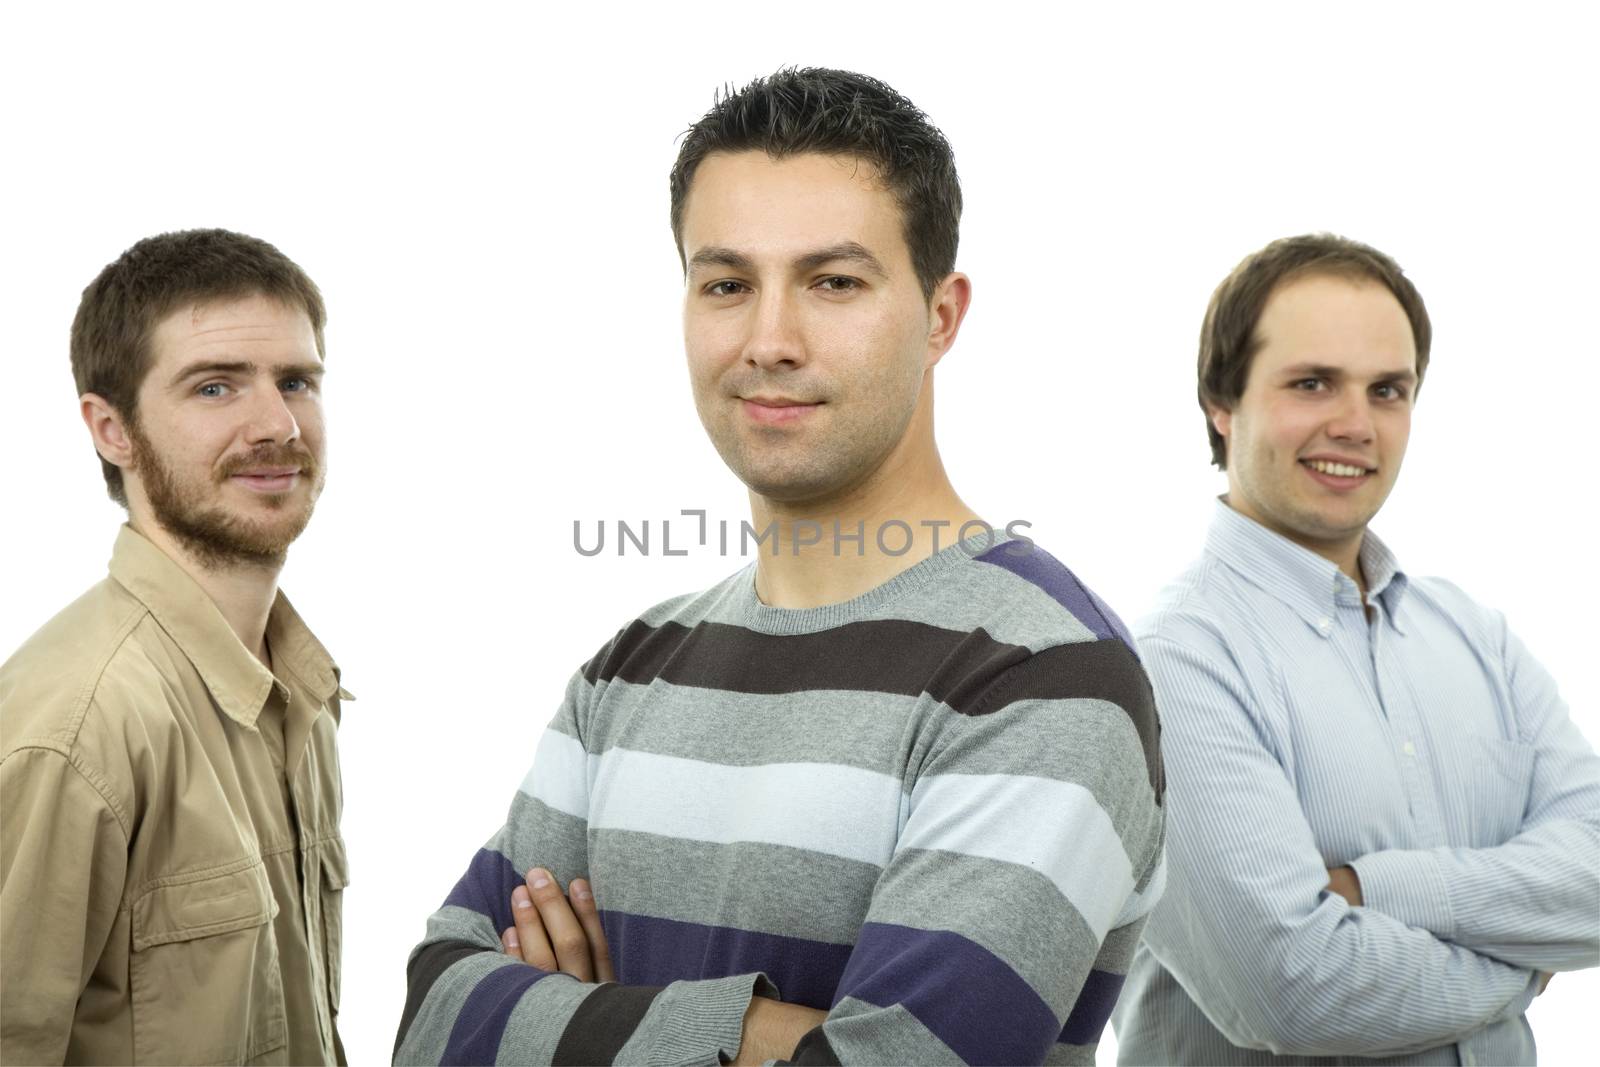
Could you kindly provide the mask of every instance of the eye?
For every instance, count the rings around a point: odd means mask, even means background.
[[[740,283],[732,280],[723,280],[712,283],[706,287],[705,292],[709,295],[723,297],[737,295],[747,288]]]
[[[226,384],[219,382],[209,382],[199,386],[196,390],[197,395],[208,398],[215,399],[224,396],[229,388]]]
[[[304,392],[311,390],[311,384],[310,380],[304,377],[292,377],[284,380],[280,385],[280,389],[285,392]]]
[[[1382,400],[1402,400],[1406,398],[1407,392],[1403,387],[1393,383],[1379,383],[1373,387],[1373,395]]]
[[[857,279],[845,276],[831,276],[818,281],[817,286],[829,292],[849,292],[861,288],[861,283]]]
[[[1310,377],[1297,380],[1291,383],[1291,388],[1299,391],[1310,392],[1315,392],[1325,390],[1326,384],[1323,379],[1315,377]]]

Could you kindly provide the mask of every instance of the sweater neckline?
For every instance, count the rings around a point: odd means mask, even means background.
[[[897,599],[931,584],[982,554],[1013,539],[998,530],[962,540],[939,551],[858,596],[838,603],[802,609],[776,607],[761,602],[755,588],[757,565],[751,562],[740,575],[737,586],[741,624],[755,631],[777,635],[812,633],[869,618]]]

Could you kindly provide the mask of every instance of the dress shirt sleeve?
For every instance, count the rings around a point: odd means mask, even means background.
[[[1500,647],[1519,738],[1508,755],[1532,761],[1531,783],[1525,811],[1515,836],[1495,847],[1387,850],[1369,854],[1351,864],[1359,875],[1365,905],[1452,942],[1515,965],[1547,971],[1579,969],[1600,964],[1600,759],[1573,722],[1552,678],[1497,617]]]
[[[506,955],[499,936],[514,924],[510,895],[530,867],[543,866],[565,887],[575,877],[587,877],[588,770],[579,728],[596,686],[581,673],[573,678],[561,709],[540,743],[533,767],[513,801],[506,823],[475,856],[441,908],[430,917],[424,941],[411,953],[407,973],[408,992],[394,1054],[395,1064],[602,1064],[643,1061],[648,1051],[652,1062],[714,1065],[737,1054],[751,996],[775,992],[760,974],[674,983],[661,987],[582,982],[565,973],[543,971]]]
[[[1168,787],[1167,892],[1145,930],[1145,943],[1231,1043],[1286,1055],[1381,1056],[1420,1051],[1465,1037],[1490,1023],[1520,1015],[1537,990],[1537,976],[1415,929],[1370,908],[1351,908],[1340,895],[1326,891],[1327,871],[1261,712],[1269,704],[1250,687],[1225,640],[1197,625],[1177,638],[1148,636],[1139,642],[1161,708]]]
[[[1160,772],[1153,699],[1143,671],[1127,646],[1114,639],[1046,650],[1000,676],[970,714],[942,713],[921,757],[897,845],[872,894],[869,909],[824,1021],[800,1041],[792,1062],[804,1064],[968,1063],[1040,1064],[1064,1042],[1074,1060],[1089,1061],[1113,1006],[1146,914],[1159,894]]]
[[[126,875],[128,837],[94,770],[74,764],[68,755],[51,747],[24,747],[7,755],[0,765],[0,973],[0,1063],[62,1063],[66,1059],[76,1008],[118,914]]]

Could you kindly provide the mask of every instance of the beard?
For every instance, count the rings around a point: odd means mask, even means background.
[[[309,451],[297,446],[264,445],[222,461],[207,483],[181,477],[167,465],[136,423],[128,425],[134,469],[141,481],[157,524],[173,536],[203,567],[216,570],[238,565],[281,567],[286,558],[287,548],[307,526],[324,481],[324,472]],[[259,500],[275,517],[266,521],[244,518],[212,502],[232,475],[255,467],[297,466],[309,485],[309,494],[301,501],[294,491],[261,495]]]

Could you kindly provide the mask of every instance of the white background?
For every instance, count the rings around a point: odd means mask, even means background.
[[[1033,534],[1131,620],[1199,549],[1212,496],[1220,490],[1193,397],[1194,340],[1209,291],[1242,255],[1278,235],[1329,228],[1391,251],[1421,286],[1437,330],[1403,478],[1377,526],[1414,572],[1446,574],[1508,617],[1557,678],[1590,740],[1600,735],[1594,656],[1592,412],[1596,401],[1596,41],[1589,8],[1377,4],[1052,7],[678,4],[649,9],[466,5],[361,7],[266,5],[7,6],[0,29],[4,201],[0,282],[6,362],[0,409],[5,501],[0,528],[0,656],[102,574],[121,512],[109,502],[71,391],[66,335],[80,291],[101,267],[140,236],[219,224],[269,238],[309,270],[328,297],[330,482],[312,527],[295,549],[283,584],[338,658],[352,692],[341,735],[354,883],[348,891],[342,1029],[354,1063],[386,1063],[404,994],[404,958],[473,851],[498,825],[570,672],[640,608],[711,582],[738,564],[714,555],[580,558],[572,549],[572,521],[664,519],[692,507],[738,524],[745,496],[701,435],[685,380],[666,180],[679,132],[711,103],[713,88],[794,63],[854,68],[884,78],[924,108],[955,144],[967,202],[959,266],[974,278],[975,302],[959,342],[937,373],[939,438],[957,488],[990,520],[1029,519]],[[1558,977],[1530,1012],[1547,1064],[1577,1059],[1600,988],[1594,971]]]

